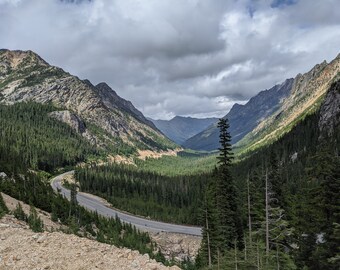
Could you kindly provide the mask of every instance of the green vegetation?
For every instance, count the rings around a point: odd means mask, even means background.
[[[68,226],[67,232],[76,234],[80,236],[95,238],[99,241],[106,243],[138,250],[142,253],[148,253],[151,258],[167,263],[162,255],[155,252],[155,246],[147,233],[137,231],[135,227],[120,222],[119,218],[112,218],[108,219],[86,210],[74,202],[70,202],[60,195],[55,193],[50,186],[48,177],[60,167],[74,165],[91,155],[97,155],[98,151],[85,140],[77,134],[67,125],[49,117],[48,113],[57,109],[52,106],[33,103],[20,103],[10,106],[0,105],[0,172],[5,172],[9,177],[0,177],[0,191],[26,203],[32,205],[29,217],[23,211],[20,204],[13,213],[16,217],[29,223],[30,227],[36,231],[42,231],[43,225],[36,212],[35,207],[51,213],[52,219]],[[0,216],[8,211],[0,195]],[[45,169],[48,173],[41,171]]]
[[[9,211],[4,201],[1,192],[0,194],[0,218],[1,218],[6,214],[9,212]]]
[[[271,144],[289,132],[299,123],[309,115],[314,114],[320,107],[325,95],[321,95],[316,102],[309,106],[306,110],[290,123],[284,127],[280,127],[277,121],[274,122],[266,128],[255,134],[250,133],[244,137],[241,141],[234,145],[234,152],[237,158],[240,159],[247,156],[252,152],[256,150]],[[285,117],[286,113],[282,112],[275,118],[280,118]],[[296,105],[296,107],[303,103],[307,96],[305,96],[303,100],[299,100],[299,101]],[[275,131],[275,136],[269,136],[264,140],[265,137]],[[253,143],[262,140],[260,143]]]
[[[144,171],[153,172],[163,175],[170,176],[191,175],[208,173],[212,171],[216,165],[216,155],[195,154],[188,152],[181,152],[176,156],[164,156],[158,159],[148,158],[144,161],[139,159],[134,160],[136,164],[139,169]]]
[[[162,137],[158,135],[153,131],[149,130],[144,130],[147,136],[145,136],[140,132],[136,131],[136,132],[138,136],[138,140],[133,140],[135,144],[139,149],[144,150],[153,150],[150,146],[155,148],[158,149],[165,151],[169,149],[174,149],[178,147],[179,146],[175,144],[165,137]]]
[[[27,222],[28,218],[23,209],[21,203],[18,203],[14,211],[13,210],[13,214],[17,219]]]
[[[228,249],[237,248],[237,241],[243,237],[240,228],[241,223],[238,211],[237,196],[234,181],[230,170],[232,163],[233,156],[231,146],[231,137],[228,131],[229,125],[228,120],[221,118],[218,123],[218,127],[220,130],[220,140],[221,147],[219,151],[218,162],[218,166],[214,172],[205,193],[204,200],[202,218],[201,224],[203,225],[203,237],[201,249],[197,259],[197,265],[207,265],[211,267],[213,263],[219,262],[219,256],[226,256]]]
[[[122,223],[118,218],[113,218],[109,219],[102,217],[95,213],[91,213],[78,205],[68,201],[64,197],[59,194],[54,193],[47,179],[43,179],[35,174],[29,173],[25,176],[21,175],[12,175],[12,182],[7,179],[0,179],[0,190],[5,193],[24,202],[32,205],[29,217],[26,216],[20,204],[14,212],[14,215],[19,219],[27,221],[32,229],[36,231],[41,231],[42,224],[37,215],[34,206],[51,213],[54,220],[58,220],[63,224],[69,226],[69,229],[65,232],[74,233],[80,236],[96,237],[98,241],[122,247],[126,247],[138,250],[142,253],[147,253],[153,258],[159,258],[165,260],[162,256],[153,254],[155,245],[151,240],[147,233],[140,232],[130,225]]]
[[[57,110],[51,105],[43,105],[30,102],[28,103],[18,103],[10,106],[0,105],[0,135],[1,139],[0,144],[0,168],[4,171],[8,171],[12,173],[23,172],[28,168],[36,170],[41,170],[51,172],[58,167],[64,167],[70,165],[74,165],[80,161],[83,161],[88,155],[95,155],[99,152],[83,138],[74,131],[68,125],[49,117],[48,113]]]
[[[20,74],[20,75],[25,77],[24,81],[20,84],[20,88],[27,87],[29,87],[40,84],[49,78],[54,78],[52,79],[60,78],[66,75],[68,73],[65,73],[62,69],[53,67],[48,68],[44,67],[37,67],[35,66],[30,69],[26,69],[24,70],[24,74]]]
[[[104,130],[96,125],[92,123],[86,122],[88,123],[85,123],[88,130],[102,142],[102,148],[104,148],[104,152],[102,153],[111,154],[115,154],[127,156],[130,156],[137,153],[137,149],[135,147],[123,142],[122,138],[112,136],[110,133]]]
[[[43,232],[43,230],[44,226],[42,221],[38,215],[36,210],[34,206],[31,205],[30,208],[30,213],[27,220],[29,225],[30,229],[35,232]]]
[[[144,171],[131,166],[113,164],[109,165],[99,166],[95,165],[83,167],[76,167],[75,176],[80,185],[82,191],[91,193],[107,199],[116,208],[127,211],[131,213],[159,220],[177,223],[193,224],[197,224],[198,211],[200,203],[207,176],[206,174],[201,174],[189,176],[163,176],[157,173]]]
[[[219,198],[211,187],[213,181],[208,184],[206,198],[212,195],[215,201],[207,200],[205,211],[202,211],[202,216],[208,216],[209,231],[204,218],[201,223],[210,234],[211,240],[210,245],[211,259],[214,264],[212,269],[232,269],[299,269],[338,269],[340,264],[339,236],[340,220],[340,160],[338,152],[340,148],[340,127],[336,127],[334,134],[321,140],[318,126],[319,112],[309,115],[275,143],[259,149],[241,161],[234,163],[231,169],[237,190],[237,205],[240,211],[241,223],[237,228],[241,233],[234,233],[235,241],[232,246],[219,252],[217,248],[220,235],[218,225],[215,220],[218,216],[218,209],[215,204]],[[196,267],[206,268],[209,263],[207,252],[208,248],[206,232]],[[243,233],[243,238],[237,237]]]

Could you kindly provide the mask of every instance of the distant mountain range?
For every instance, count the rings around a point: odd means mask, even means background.
[[[39,56],[31,51],[13,51],[2,49],[0,53],[0,103],[9,105],[19,102],[33,101],[44,104],[51,103],[59,109],[49,115],[68,124],[80,134],[93,144],[103,148],[118,149],[125,149],[129,153],[139,150],[152,150],[156,151],[174,149],[180,144],[187,148],[198,150],[216,150],[219,146],[217,123],[218,118],[199,119],[178,116],[168,121],[160,120],[149,120],[128,101],[120,97],[105,82],[94,86],[89,80],[81,80],[59,68],[50,65]],[[288,131],[307,115],[319,109],[327,90],[331,84],[340,79],[340,55],[329,63],[325,62],[317,65],[305,74],[299,74],[293,79],[288,79],[282,83],[260,93],[251,99],[244,105],[235,104],[226,116],[230,122],[230,130],[235,151],[241,153],[263,146],[276,140]]]
[[[152,122],[145,118],[142,113],[135,108],[131,102],[120,97],[105,83],[101,83],[95,86],[88,80],[81,80],[77,77],[72,75],[57,67],[51,66],[38,55],[31,51],[13,51],[2,49],[0,53],[0,103],[11,105],[18,102],[32,101],[45,104],[50,102],[60,110],[51,114],[51,116],[70,125],[80,133],[92,143],[104,148],[110,145],[111,148],[122,148],[136,149],[159,150],[173,149],[178,146],[172,142],[159,131]]]
[[[170,120],[156,120],[150,119],[160,131],[164,134],[170,139],[180,145],[188,139],[193,136],[199,133],[205,129],[212,124],[218,121],[218,118],[207,118],[201,119],[189,117],[176,116]]]
[[[326,61],[313,67],[310,71],[304,74],[299,74],[293,79],[288,79],[283,83],[261,92],[250,100],[244,105],[235,104],[230,111],[225,117],[229,119],[230,125],[230,132],[233,138],[233,142],[235,151],[240,153],[255,149],[263,145],[270,143],[274,141],[287,132],[306,115],[318,109],[322,101],[327,90],[333,82],[337,81],[340,77],[340,54],[334,60],[328,63]],[[190,138],[182,144],[184,147],[196,150],[216,150],[219,146],[217,125],[213,124],[203,131]]]

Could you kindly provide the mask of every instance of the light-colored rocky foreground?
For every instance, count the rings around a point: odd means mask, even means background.
[[[31,270],[36,269],[63,269],[67,270],[88,269],[118,269],[122,270],[127,269],[169,269],[176,270],[180,268],[174,266],[169,268],[155,261],[150,259],[148,255],[142,255],[137,251],[133,251],[125,248],[121,249],[110,245],[100,243],[96,241],[78,237],[74,235],[70,235],[59,232],[53,232],[35,233],[28,229],[26,224],[13,218],[12,216],[7,215],[0,220],[0,270],[18,269],[22,270],[27,269]]]

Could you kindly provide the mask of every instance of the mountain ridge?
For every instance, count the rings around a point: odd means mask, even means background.
[[[9,105],[19,102],[30,101],[41,103],[51,103],[60,109],[69,111],[85,123],[88,133],[96,140],[91,140],[100,146],[105,148],[109,143],[113,148],[117,148],[122,144],[126,148],[136,149],[159,150],[173,149],[177,146],[169,140],[128,101],[118,96],[108,85],[103,83],[93,86],[91,82],[87,80],[81,80],[77,77],[72,75],[57,67],[51,66],[38,55],[31,51],[13,51],[2,49],[0,51],[0,102]],[[130,150],[130,152],[136,152],[136,150]]]
[[[218,121],[218,118],[196,118],[190,117],[176,116],[169,120],[156,120],[150,119],[155,124],[158,129],[170,139],[176,143],[181,144],[190,137],[200,132],[209,126],[209,125]]]
[[[247,103],[243,105],[235,103],[229,112],[224,118],[228,118],[230,125],[230,132],[232,136],[232,142],[235,143],[242,139],[244,134],[247,133],[255,127],[261,120],[263,118],[277,110],[281,101],[288,96],[293,80],[294,79],[287,79],[281,84],[276,85],[272,88],[261,91],[255,96],[250,99]],[[183,145],[185,147],[197,150],[214,150],[219,147],[218,142],[219,131],[216,124],[210,126],[199,134],[187,140]],[[200,144],[204,147],[195,147]]]
[[[280,85],[277,85],[267,90],[262,91],[251,99],[244,105],[235,104],[228,114],[225,117],[229,118],[230,124],[230,132],[233,138],[234,149],[239,153],[255,149],[267,143],[272,142],[289,130],[301,119],[307,114],[311,113],[320,106],[322,99],[333,81],[340,77],[340,53],[336,58],[329,63],[325,61],[316,65],[310,70],[303,74],[299,74],[293,79],[288,79]],[[217,126],[210,126],[210,127],[193,137],[187,140],[182,146],[198,150],[214,150],[218,148],[218,131]],[[275,94],[275,90],[280,89],[280,87],[284,87],[281,97],[272,104],[262,104],[262,106],[271,105],[267,108],[271,110],[266,114],[259,114],[254,119],[253,111],[245,111],[248,106],[256,100],[261,101],[261,95]],[[244,116],[253,121],[253,125],[241,121]],[[236,132],[237,130],[242,132]]]

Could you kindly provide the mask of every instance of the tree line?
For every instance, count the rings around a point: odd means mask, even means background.
[[[108,200],[113,206],[131,213],[159,220],[178,223],[189,224],[198,224],[198,211],[200,204],[200,200],[208,175],[206,174],[170,176],[165,176],[158,173],[141,170],[133,166],[115,164],[101,165],[92,164],[92,165],[77,167],[75,171],[75,177],[79,184],[82,191],[92,193]]]
[[[338,269],[340,265],[340,229],[340,162],[339,153],[340,131],[338,126],[332,136],[321,139],[318,127],[319,112],[308,116],[290,132],[274,143],[253,153],[243,160],[232,164],[232,152],[230,146],[230,137],[228,131],[228,123],[224,118],[219,122],[221,147],[217,167],[205,191],[201,216],[201,223],[204,227],[202,245],[196,263],[197,268],[230,269]]]
[[[60,167],[71,166],[93,155],[98,155],[98,150],[91,145],[67,125],[50,117],[48,113],[57,109],[50,104],[44,105],[30,102],[26,103],[18,103],[10,106],[0,105],[0,172],[5,172],[8,177],[0,177],[0,191],[26,203],[32,206],[28,217],[22,210],[19,204],[13,213],[18,218],[26,221],[35,232],[43,230],[43,224],[37,215],[36,207],[51,213],[52,220],[66,226],[65,232],[93,239],[120,247],[126,247],[137,250],[143,254],[148,253],[151,258],[167,263],[163,255],[158,251],[156,246],[147,233],[138,231],[135,227],[121,222],[118,217],[107,219],[87,210],[79,205],[74,198],[71,202],[61,195],[54,192],[49,183],[48,177]],[[0,218],[9,211],[0,193]]]
[[[9,106],[0,104],[0,167],[3,171],[7,171],[16,173],[24,171],[28,168],[36,170],[51,172],[54,168],[74,165],[83,160],[88,156],[98,154],[97,149],[89,144],[89,143],[66,124],[51,118],[48,114],[57,109],[50,104],[44,105],[32,102],[22,102]]]

